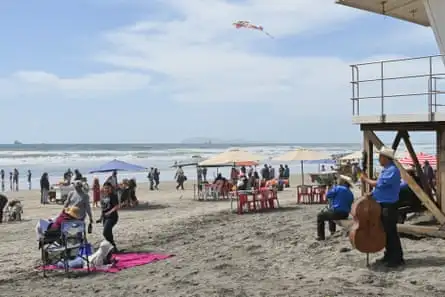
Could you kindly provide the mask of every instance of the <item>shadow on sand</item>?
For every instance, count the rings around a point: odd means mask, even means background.
[[[445,266],[445,257],[427,256],[428,257],[420,258],[413,258],[405,259],[405,265],[400,266],[396,268],[387,268],[384,264],[375,262],[370,264],[369,269],[376,272],[383,271],[395,270],[397,271],[406,269],[426,267],[440,267]]]
[[[255,211],[247,212],[243,212],[243,215],[249,215],[261,213],[275,213],[290,212],[299,210],[302,208],[299,206],[279,206],[281,207],[270,209],[259,209]],[[237,213],[236,207],[235,209],[231,209],[233,213]]]
[[[143,202],[145,203],[140,203],[140,204],[134,207],[130,207],[122,208],[118,211],[138,211],[144,210],[163,209],[168,208],[171,206],[167,204],[151,204],[153,203]]]

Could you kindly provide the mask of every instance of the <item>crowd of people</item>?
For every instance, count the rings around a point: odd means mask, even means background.
[[[117,172],[114,170],[101,186],[97,177],[93,178],[92,191],[92,202],[89,194],[90,188],[82,174],[76,169],[72,175],[70,169],[64,174],[65,184],[73,184],[73,190],[69,192],[67,198],[64,202],[62,210],[56,218],[50,221],[46,230],[41,231],[41,226],[37,226],[38,234],[42,234],[45,232],[58,232],[65,221],[76,220],[84,220],[88,219],[89,225],[88,229],[91,230],[94,222],[103,224],[103,233],[104,239],[112,245],[117,252],[117,248],[113,234],[113,229],[118,221],[118,210],[123,207],[135,206],[139,203],[136,197],[136,180],[123,179],[121,183],[118,182]],[[101,207],[101,216],[96,220],[93,219],[92,207]],[[45,190],[47,185],[44,184]]]
[[[14,168],[13,170],[9,172],[9,187],[10,191],[19,191],[19,172],[17,168]],[[1,189],[4,193],[6,189],[6,185],[5,178],[6,173],[4,169],[1,169],[0,171]],[[32,186],[32,174],[31,170],[27,170],[27,177],[28,189],[31,190]]]

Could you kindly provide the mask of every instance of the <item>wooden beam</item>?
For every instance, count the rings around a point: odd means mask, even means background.
[[[363,131],[367,130],[378,131],[397,131],[401,129],[408,131],[435,131],[441,128],[440,127],[445,125],[445,122],[408,122],[406,123],[378,123],[360,124],[360,129]]]
[[[445,127],[441,127],[443,128],[437,130],[436,135],[437,133],[436,147],[437,145],[437,159],[436,188],[436,195],[438,204],[442,211],[445,211]]]
[[[399,146],[403,136],[403,133],[407,131],[398,131],[396,136],[393,142],[392,147],[393,150],[396,151],[398,147]]]
[[[432,237],[445,239],[445,231],[441,231],[438,226],[419,226],[407,224],[397,224],[398,233],[411,235],[421,237]],[[354,221],[350,220],[339,220],[334,223],[348,230],[352,227]]]
[[[429,197],[432,198],[432,192],[430,186],[426,177],[423,172],[422,167],[418,159],[409,137],[409,135],[407,131],[403,131],[402,136],[403,140],[412,160],[413,160],[416,171],[421,181],[422,185],[423,188]]]
[[[365,154],[366,154],[366,161],[365,159],[366,164],[363,164],[367,167],[365,171],[368,176],[372,178],[373,174],[373,158],[374,160],[373,151],[373,145],[371,141],[369,139],[365,130],[363,141],[364,141],[363,145]],[[371,186],[367,184],[361,187],[362,195],[363,196],[367,193],[371,191]]]
[[[400,172],[403,180],[407,182],[408,185],[425,206],[432,214],[441,225],[445,225],[445,216],[442,212],[430,198],[417,183],[412,176],[408,174],[404,167],[395,159],[394,164],[396,165]],[[374,132],[370,131],[365,131],[367,138],[371,140],[374,145],[379,149],[384,146],[383,142],[378,138]]]

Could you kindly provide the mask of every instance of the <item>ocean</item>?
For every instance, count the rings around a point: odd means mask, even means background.
[[[27,187],[26,174],[28,170],[32,170],[32,188],[39,188],[39,180],[42,172],[48,172],[52,183],[60,181],[64,173],[68,168],[77,169],[90,180],[92,175],[87,172],[93,168],[111,160],[117,159],[146,167],[156,167],[160,170],[161,186],[163,181],[169,181],[173,180],[175,170],[171,166],[177,161],[187,160],[194,156],[209,157],[233,147],[240,148],[270,157],[274,157],[296,148],[303,147],[308,149],[324,151],[334,154],[353,152],[361,149],[361,144],[331,144],[327,143],[315,144],[280,144],[257,143],[253,144],[238,144],[234,145],[224,144],[36,144],[0,145],[0,168],[5,170],[7,180],[9,172],[16,168],[20,171],[20,188]],[[119,177],[135,177],[140,182],[147,182],[147,172],[121,172]],[[433,144],[415,145],[416,150],[431,153],[435,149]],[[305,164],[305,172],[318,172],[319,164]],[[300,167],[299,162],[288,163],[292,173],[300,173]],[[196,171],[194,167],[185,167],[185,174],[194,179]],[[102,182],[108,174],[95,174]],[[216,170],[210,169],[208,173],[209,178],[215,175]],[[228,173],[229,169],[222,169],[223,173]],[[267,162],[273,165],[280,165],[275,162]],[[5,187],[9,186],[8,180]]]

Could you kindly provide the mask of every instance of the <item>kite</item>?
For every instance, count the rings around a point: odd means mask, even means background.
[[[262,26],[253,24],[251,22],[247,21],[237,21],[233,23],[233,25],[236,29],[240,29],[243,28],[256,30],[261,31],[271,38],[275,38],[267,32],[266,32]]]

